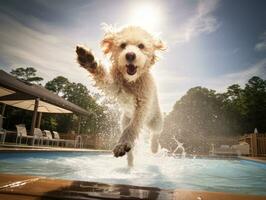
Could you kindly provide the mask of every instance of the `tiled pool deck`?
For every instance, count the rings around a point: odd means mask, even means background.
[[[18,200],[47,199],[47,200],[54,199],[72,199],[76,200],[99,199],[155,199],[166,200],[170,199],[183,200],[251,200],[265,200],[266,196],[260,196],[240,195],[224,193],[198,191],[180,190],[164,190],[157,188],[141,187],[126,185],[119,185],[96,183],[92,182],[74,181],[51,179],[43,177],[25,176],[18,175],[0,174],[0,200]]]

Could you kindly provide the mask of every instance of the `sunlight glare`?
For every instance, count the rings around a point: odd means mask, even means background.
[[[129,23],[135,25],[141,26],[146,28],[147,29],[153,30],[159,27],[162,17],[161,10],[159,6],[154,4],[146,4],[140,5],[142,4],[136,4],[138,5],[134,6],[131,12],[129,20]]]

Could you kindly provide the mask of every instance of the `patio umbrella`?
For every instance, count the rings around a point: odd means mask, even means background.
[[[41,118],[41,113],[76,113],[85,116],[89,116],[90,112],[72,103],[53,93],[45,88],[41,86],[28,83],[20,80],[1,70],[0,71],[0,102],[5,104],[3,105],[8,105],[28,110],[33,111],[31,131],[32,135],[36,122],[38,112],[39,114],[39,120],[38,125]]]
[[[0,87],[0,97],[3,96],[9,95],[15,93],[15,92],[6,88]]]
[[[66,109],[62,108],[59,107],[46,102],[40,100],[39,103],[38,107],[37,112],[48,113],[72,113],[72,112]],[[24,109],[32,111],[34,111],[35,104],[35,100],[8,100],[6,101],[0,101],[1,102],[8,105]]]

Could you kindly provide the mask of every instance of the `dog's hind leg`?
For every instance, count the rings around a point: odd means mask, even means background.
[[[133,147],[128,153],[127,151],[127,155],[128,167],[133,167],[134,163],[133,149]]]
[[[121,124],[121,132],[123,132],[126,128],[130,122],[130,118],[128,117],[124,114],[122,115]]]
[[[121,131],[123,132],[128,125],[130,121],[130,118],[128,117],[124,114],[123,114],[121,122]],[[133,167],[134,163],[133,148],[128,152],[127,153],[127,157],[128,165],[129,167]]]
[[[151,131],[151,149],[152,153],[157,153],[159,148],[159,141],[160,135],[162,131],[163,122],[162,117],[160,112],[159,112],[154,115],[154,116],[148,124],[148,127]]]

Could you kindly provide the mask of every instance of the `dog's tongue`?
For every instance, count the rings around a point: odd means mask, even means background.
[[[134,75],[136,73],[137,69],[137,67],[136,66],[132,64],[128,64],[127,66],[126,64],[127,69],[127,73],[130,75]]]

